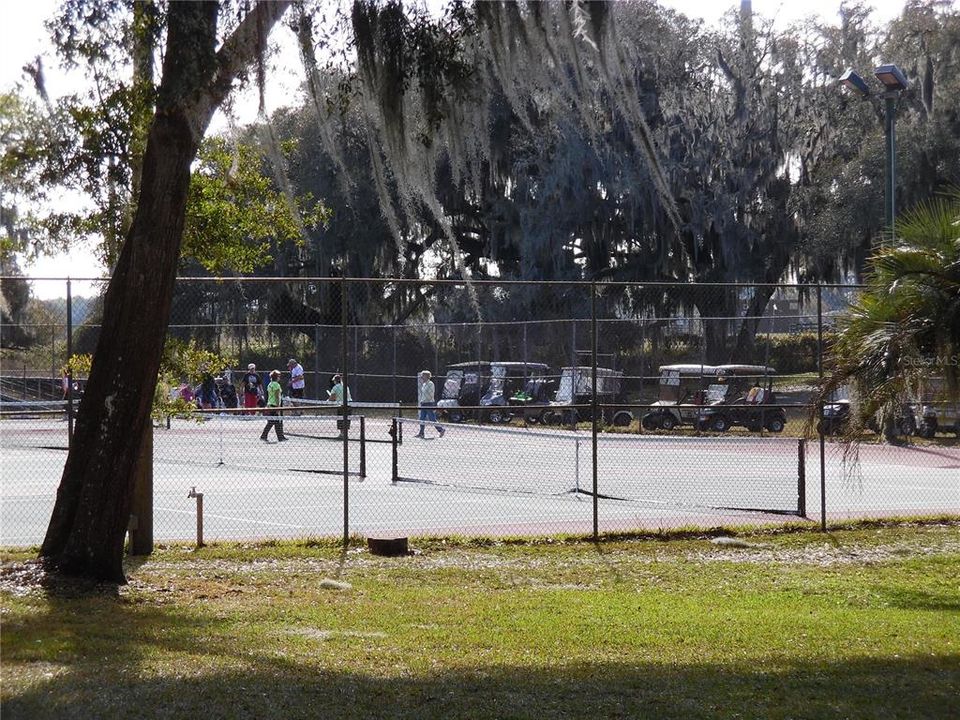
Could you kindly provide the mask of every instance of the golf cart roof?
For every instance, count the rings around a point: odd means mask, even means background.
[[[488,367],[491,363],[488,361],[481,361],[476,361],[464,362],[447,365],[447,370],[459,370],[482,367]]]
[[[775,375],[777,371],[773,368],[768,366],[734,364],[723,365],[717,366],[717,375],[746,375],[750,376]]]
[[[453,364],[447,366],[448,371],[452,370],[485,369],[493,366],[504,367],[508,370],[524,369],[535,370],[546,370],[550,368],[547,364],[534,362],[512,361],[473,361]]]
[[[703,364],[674,364],[670,365],[664,365],[659,367],[659,373],[670,372],[674,372],[682,374],[695,375],[716,375],[718,368],[715,366]]]
[[[562,368],[562,372],[575,371],[573,370],[586,373],[592,372],[592,366],[566,366]],[[622,371],[614,370],[610,368],[598,367],[597,368],[598,375],[613,374],[622,375]]]

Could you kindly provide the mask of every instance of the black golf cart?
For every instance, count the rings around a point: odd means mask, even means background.
[[[472,410],[463,409],[480,406],[481,391],[485,378],[489,376],[490,363],[486,361],[475,361],[463,363],[453,364],[448,367],[437,404],[438,411],[443,418],[455,423],[463,422],[466,417],[473,414]]]
[[[469,417],[496,423],[507,422],[512,418],[514,411],[510,400],[515,394],[529,386],[531,382],[541,384],[548,382],[549,366],[542,363],[499,361],[475,361],[449,365],[437,408],[450,422],[461,422]]]
[[[724,432],[734,426],[744,427],[751,431],[758,432],[764,429],[774,433],[782,433],[786,424],[786,414],[785,409],[776,405],[776,397],[772,384],[776,371],[772,367],[752,365],[728,364],[716,366],[716,384],[711,385],[697,416],[697,427],[702,430]]]
[[[514,393],[508,398],[511,414],[515,417],[522,417],[524,421],[533,424],[541,422],[545,411],[549,408],[552,396],[555,392],[556,380],[546,375],[538,377],[530,377],[525,383],[523,388]]]
[[[587,407],[572,407],[590,405],[593,391],[593,366],[562,367],[559,385],[554,398],[542,415],[542,422],[549,424],[575,425],[578,421],[592,420],[591,410]],[[601,411],[603,422],[619,426],[627,426],[633,421],[633,414],[628,410],[614,406],[622,401],[622,381],[623,371],[597,367],[596,390],[598,403],[604,406]]]
[[[480,399],[481,419],[494,423],[508,422],[512,419],[514,411],[512,399],[515,394],[529,387],[531,383],[545,385],[549,383],[548,375],[550,368],[546,364],[526,362],[491,362],[490,367],[490,374],[484,395]]]

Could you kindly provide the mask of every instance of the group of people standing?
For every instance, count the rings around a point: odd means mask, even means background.
[[[278,369],[271,371],[264,388],[256,369],[255,363],[250,363],[242,380],[244,406],[252,414],[262,407],[264,414],[268,418],[260,438],[267,443],[271,427],[275,432],[279,443],[287,440],[283,428],[283,420],[280,408],[283,404],[283,391],[280,381],[281,373]],[[303,366],[294,358],[289,358],[288,363],[289,380],[288,387],[288,397],[299,399],[304,398],[305,380]],[[328,399],[342,404],[345,393],[347,402],[353,401],[349,389],[344,387],[341,376],[337,373],[332,378]]]
[[[267,422],[259,438],[267,443],[270,430],[274,429],[278,442],[283,442],[287,440],[283,430],[283,420],[279,410],[283,403],[283,391],[280,382],[281,373],[278,369],[271,371],[264,387],[262,384],[254,363],[250,363],[242,380],[244,406],[252,415],[256,408],[263,407]],[[296,359],[292,358],[287,361],[289,374],[288,393],[291,398],[302,398],[305,386],[304,371]]]
[[[241,385],[243,392],[243,407],[250,410],[269,406],[269,385],[275,374],[278,380],[281,374],[279,370],[273,370],[262,382],[257,370],[255,363],[249,363],[241,381]],[[290,374],[290,379],[288,385],[288,396],[294,398],[303,398],[305,383],[303,367],[292,357],[288,362],[288,370]],[[254,414],[252,411],[245,414]]]
[[[279,443],[287,440],[283,430],[283,420],[279,410],[283,403],[283,393],[280,381],[281,374],[279,370],[272,370],[264,389],[254,363],[250,363],[242,380],[244,407],[252,414],[262,407],[265,415],[268,419],[260,437],[266,443],[272,427],[275,432]],[[439,438],[446,432],[438,421],[436,410],[435,386],[430,370],[422,370],[418,376],[418,401],[420,428],[415,437],[424,438],[426,423],[433,423]],[[292,357],[288,362],[290,377],[288,385],[288,395],[293,398],[303,398],[305,383],[303,367]],[[331,381],[331,386],[328,392],[328,400],[338,403],[343,403],[345,394],[347,402],[352,402],[350,390],[344,386],[341,375],[335,374]]]

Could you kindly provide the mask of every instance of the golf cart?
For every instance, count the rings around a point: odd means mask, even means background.
[[[475,417],[481,420],[497,423],[509,421],[513,414],[510,398],[520,390],[528,386],[531,381],[546,382],[549,367],[543,363],[474,361],[449,365],[437,408],[450,422],[461,422],[469,417]]]
[[[924,437],[932,437],[937,431],[938,419],[930,407],[917,404],[903,403],[893,419],[895,435],[908,436],[919,434]],[[852,409],[849,387],[843,386],[834,392],[829,402],[824,404],[821,419],[817,426],[817,432],[827,436],[843,434],[850,422]],[[866,428],[879,435],[883,430],[876,418],[872,417],[866,421]]]
[[[490,367],[490,374],[485,394],[480,399],[481,418],[493,423],[509,422],[513,415],[513,398],[516,393],[528,387],[531,383],[545,385],[550,381],[546,376],[550,367],[542,363],[514,362],[491,362]]]
[[[662,429],[668,431],[682,425],[694,425],[698,423],[699,407],[705,400],[717,401],[722,399],[727,391],[725,384],[717,382],[717,370],[715,366],[700,364],[673,364],[660,367],[658,400],[651,405],[651,410],[642,416],[641,425],[644,430],[651,431]]]
[[[590,405],[593,391],[593,366],[562,367],[559,385],[554,398],[542,415],[542,422],[549,424],[575,425],[579,421],[592,419],[590,408],[584,407],[571,407]],[[633,416],[628,410],[608,407],[621,399],[623,371],[597,367],[596,390],[598,403],[607,406],[602,409],[602,421],[619,426],[627,426],[633,421]]]
[[[786,424],[786,414],[783,408],[775,405],[775,394],[772,387],[772,380],[776,372],[773,368],[765,366],[732,364],[716,366],[716,383],[709,386],[703,406],[698,412],[697,425],[698,429],[724,432],[734,426],[741,426],[755,432],[765,429],[774,433],[782,432]]]
[[[817,433],[825,435],[838,435],[843,432],[849,421],[851,408],[848,389],[844,386],[833,393],[831,401],[823,405],[822,417],[817,426]]]
[[[509,397],[508,401],[512,416],[522,416],[524,421],[533,424],[541,422],[544,413],[550,405],[550,398],[556,383],[554,379],[545,375],[538,377],[529,377],[522,388]]]
[[[474,411],[462,409],[480,405],[481,390],[484,377],[489,375],[490,363],[486,361],[476,361],[449,365],[437,405],[438,411],[443,418],[455,423],[463,422],[467,415]]]

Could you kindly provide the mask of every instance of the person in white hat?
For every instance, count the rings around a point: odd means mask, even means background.
[[[256,364],[250,363],[247,368],[247,372],[244,375],[242,381],[244,406],[249,411],[243,414],[251,415],[255,413],[261,393],[261,382],[256,370]]]

